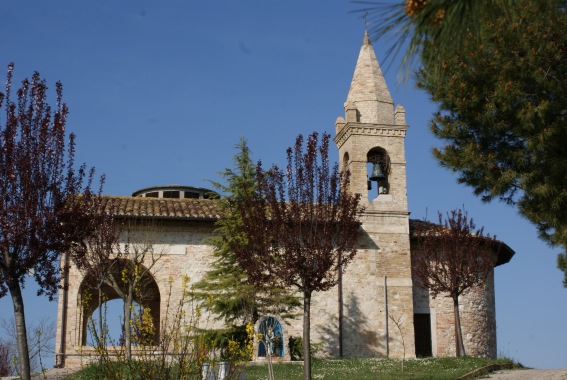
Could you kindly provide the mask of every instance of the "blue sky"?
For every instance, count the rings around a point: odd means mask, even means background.
[[[209,187],[207,180],[218,180],[216,173],[231,165],[234,147],[242,135],[247,138],[254,157],[268,163],[284,163],[285,151],[299,133],[308,134],[313,131],[334,133],[334,122],[343,109],[365,28],[359,14],[350,13],[362,5],[340,0],[177,1],[45,0],[41,1],[0,1],[0,68],[15,62],[15,77],[18,81],[38,70],[52,87],[58,79],[64,84],[64,98],[70,109],[68,130],[77,133],[77,158],[107,175],[105,194],[126,195],[148,186],[174,184]],[[427,122],[435,108],[424,93],[415,89],[412,81],[398,82],[396,61],[388,70],[382,64],[394,102],[404,104],[409,128],[406,139],[408,198],[412,219],[464,206],[479,225],[517,251],[510,263],[496,269],[498,352],[535,368],[567,367],[567,290],[562,287],[562,274],[555,265],[557,250],[538,240],[535,228],[517,214],[515,209],[498,203],[482,204],[469,189],[456,183],[456,175],[438,166],[431,154],[432,147],[443,144],[430,135]],[[56,304],[35,296],[31,281],[26,288],[26,312],[30,320],[46,314],[56,319]],[[12,316],[11,300],[0,298],[0,317]],[[383,41],[373,43],[380,62],[385,61]]]

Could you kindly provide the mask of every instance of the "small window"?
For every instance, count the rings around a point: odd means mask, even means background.
[[[159,192],[155,191],[157,192],[150,192],[145,194],[145,197],[158,198],[159,196]]]
[[[184,197],[187,198],[199,198],[199,194],[194,192],[185,191],[184,193]]]
[[[180,196],[179,191],[163,191],[163,198],[180,198]]]

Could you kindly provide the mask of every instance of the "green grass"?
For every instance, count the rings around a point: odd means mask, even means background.
[[[403,373],[401,369],[402,360],[363,358],[337,359],[316,359],[313,363],[313,379],[336,380],[373,380],[378,379],[382,380],[397,379],[430,379],[434,380],[455,379],[476,369],[492,364],[512,363],[509,359],[487,359],[468,357],[464,358],[430,358],[405,360]],[[274,365],[275,378],[279,380],[303,379],[303,365],[296,363],[282,363]],[[95,364],[67,377],[66,380],[105,380]],[[246,380],[264,380],[268,379],[267,365],[262,364],[252,364],[247,367]]]
[[[354,380],[397,379],[433,379],[437,380],[448,379],[455,379],[476,369],[490,364],[503,363],[510,363],[510,360],[497,360],[466,357],[468,358],[429,358],[405,360],[404,371],[401,370],[401,360],[358,358],[335,360],[315,360],[313,364],[313,379],[338,380],[350,379]],[[302,379],[303,365],[291,364],[279,364],[274,366],[275,379]],[[268,379],[267,367],[256,365],[248,366],[246,380],[261,380]]]

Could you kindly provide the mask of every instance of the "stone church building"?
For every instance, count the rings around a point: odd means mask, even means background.
[[[312,303],[312,342],[321,343],[322,353],[329,356],[403,357],[428,356],[455,356],[454,327],[452,301],[446,297],[431,298],[427,290],[417,287],[412,275],[411,257],[418,253],[412,234],[412,223],[407,201],[406,162],[404,145],[407,128],[404,107],[393,102],[369,38],[366,32],[344,107],[346,116],[337,118],[334,137],[342,167],[351,170],[351,191],[361,194],[365,210],[360,217],[363,232],[356,257],[343,274],[341,284],[326,292],[314,293]],[[215,200],[206,198],[207,189],[178,186],[164,186],[137,191],[131,196],[107,196],[105,200],[114,202],[117,216],[142,220],[159,220],[162,227],[156,239],[156,246],[165,247],[158,265],[150,269],[154,291],[151,299],[147,301],[156,327],[164,319],[170,278],[178,279],[184,275],[190,276],[192,282],[200,280],[212,262],[212,247],[206,243],[215,228],[215,222],[219,217]],[[68,287],[59,294],[56,347],[56,365],[71,367],[83,364],[94,351],[87,346],[86,321],[98,305],[92,300],[82,314],[80,306],[85,277],[73,265],[62,279]],[[463,295],[460,300],[463,335],[466,352],[470,355],[496,357],[496,340],[494,274],[493,270],[484,286]],[[302,336],[302,319],[277,321],[277,332],[285,343],[275,351],[278,356],[289,358],[288,337]],[[505,244],[500,242],[495,266],[507,263],[515,253]],[[180,291],[173,289],[172,302],[180,298]],[[259,360],[266,352],[257,346],[256,355]],[[119,298],[115,293],[107,292],[108,298]],[[256,327],[261,329],[262,317]],[[398,327],[393,323],[393,319],[400,322]]]

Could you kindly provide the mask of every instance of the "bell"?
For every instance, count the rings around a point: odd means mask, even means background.
[[[374,162],[372,173],[368,180],[372,181],[379,182],[386,179],[386,177],[382,171],[382,170],[379,164],[375,163]]]

